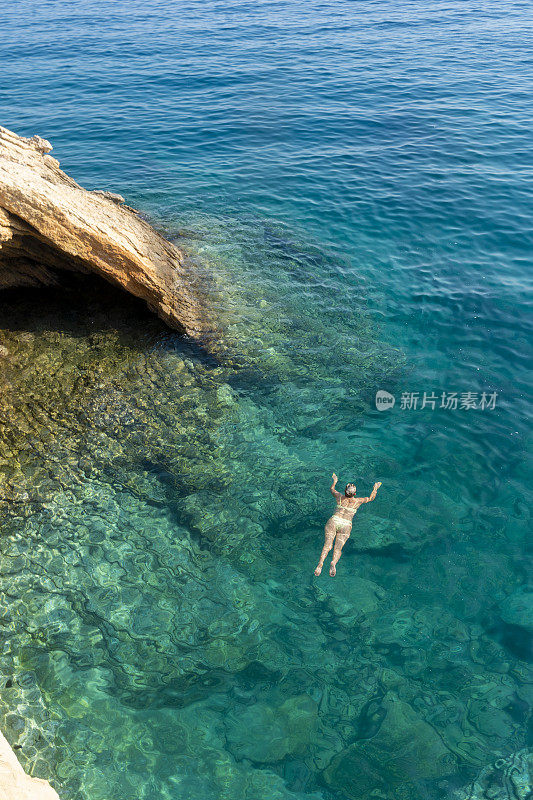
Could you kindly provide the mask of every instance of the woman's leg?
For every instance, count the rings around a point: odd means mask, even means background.
[[[324,562],[325,558],[332,548],[335,537],[336,527],[334,521],[330,518],[326,524],[325,529],[325,542],[320,557],[319,562],[314,572],[316,576],[320,575]]]
[[[342,550],[351,533],[351,526],[343,526],[336,535],[335,545],[329,572],[330,576],[335,576],[336,572],[336,565],[341,556]]]

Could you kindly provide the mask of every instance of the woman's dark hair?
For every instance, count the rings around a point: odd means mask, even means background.
[[[356,488],[355,484],[351,483],[346,484],[345,492],[345,496],[346,496],[350,497],[355,495],[356,493]]]

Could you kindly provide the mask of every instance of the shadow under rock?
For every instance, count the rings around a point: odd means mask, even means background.
[[[496,641],[503,646],[517,658],[522,661],[533,662],[533,635],[527,630],[519,626],[504,622],[500,622],[487,628],[487,633]]]
[[[31,333],[38,335],[54,332],[80,339],[93,337],[99,334],[113,334],[119,343],[128,347],[142,350],[153,347],[179,353],[184,356],[201,361],[208,366],[219,366],[219,361],[198,342],[183,334],[174,331],[148,309],[144,301],[129,294],[96,275],[82,275],[74,273],[63,273],[61,286],[36,288],[30,287],[19,287],[0,291],[0,328],[7,331]]]

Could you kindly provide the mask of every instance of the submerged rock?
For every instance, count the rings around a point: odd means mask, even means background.
[[[389,791],[412,785],[416,792],[416,782],[423,780],[441,778],[455,771],[456,760],[432,726],[423,720],[408,703],[388,696],[383,703],[385,715],[378,731],[371,739],[359,741],[349,746],[335,757],[324,773],[324,778],[328,786],[335,790],[341,791],[348,797],[358,800],[371,796],[376,790]]]
[[[347,575],[338,575],[334,585],[325,590],[314,584],[314,593],[318,601],[327,603],[328,609],[335,615],[338,623],[350,626],[377,611],[386,595],[385,591],[374,582],[357,576]]]
[[[528,749],[524,749],[506,758],[498,759],[495,764],[484,768],[470,786],[459,791],[454,794],[455,800],[528,800],[531,796],[531,791],[533,775],[533,752]]]
[[[96,273],[141,299],[168,324],[177,330],[197,336],[208,331],[207,317],[199,291],[180,251],[160,235],[132,209],[122,204],[122,196],[102,191],[86,191],[59,168],[59,162],[47,154],[52,145],[37,135],[28,140],[0,126],[0,288],[55,285],[61,282],[65,272]]]
[[[501,619],[508,624],[517,626],[533,634],[533,591],[520,589],[509,596],[500,604],[499,608]]]
[[[302,754],[308,746],[317,724],[317,707],[313,699],[305,694],[287,699],[282,705],[275,707],[259,702],[239,712],[230,714],[226,726],[226,736],[231,751],[237,760],[245,758],[255,762],[264,763],[277,762],[291,754]]]

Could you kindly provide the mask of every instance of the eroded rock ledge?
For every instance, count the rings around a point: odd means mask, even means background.
[[[159,234],[117,195],[107,192],[85,190],[59,168],[59,162],[50,155],[51,143],[35,135],[28,140],[0,126],[0,289],[21,286],[41,286],[59,284],[65,271],[94,272],[143,300],[171,327],[199,338],[208,331],[208,321],[200,289],[179,250]]]
[[[25,773],[4,736],[0,732],[0,800],[59,800],[58,795],[48,782],[41,779],[32,778]]]

